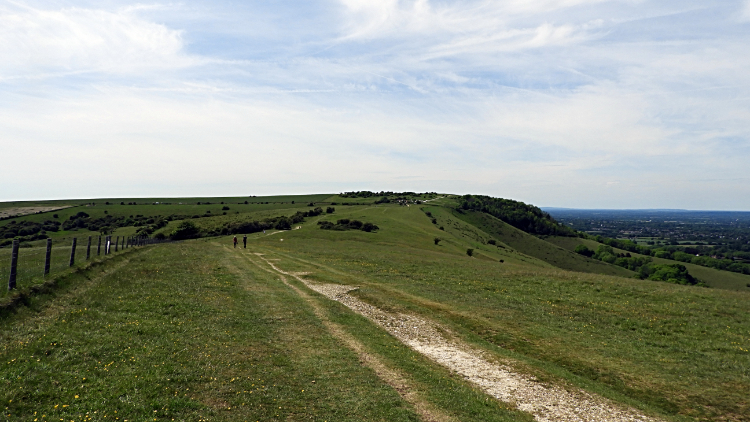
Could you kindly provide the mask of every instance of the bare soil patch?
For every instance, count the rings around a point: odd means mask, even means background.
[[[48,212],[60,210],[72,207],[70,206],[59,206],[57,207],[18,207],[14,208],[0,209],[0,218],[16,217],[25,215],[34,214],[42,212]]]

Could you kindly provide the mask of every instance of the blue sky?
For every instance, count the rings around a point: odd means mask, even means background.
[[[331,192],[370,189],[480,193],[549,206],[580,208],[673,208],[750,210],[750,1],[546,0],[478,1],[387,0],[126,2],[122,1],[0,1],[0,200],[100,197],[204,196]]]

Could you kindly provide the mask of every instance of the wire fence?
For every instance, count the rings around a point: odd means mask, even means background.
[[[8,289],[0,288],[0,297],[7,296],[12,290],[24,288],[43,283],[46,280],[71,268],[84,265],[89,261],[96,258],[116,253],[129,248],[164,242],[169,240],[143,237],[107,236],[91,236],[86,238],[75,238],[70,242],[53,244],[52,240],[48,239],[46,245],[31,247],[20,247],[19,242],[15,240],[11,248],[0,248],[0,279],[8,282]]]

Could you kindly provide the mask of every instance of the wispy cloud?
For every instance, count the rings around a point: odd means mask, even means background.
[[[39,73],[102,72],[123,74],[150,69],[160,69],[186,66],[191,62],[182,52],[183,47],[182,32],[141,18],[135,13],[144,6],[132,6],[116,12],[73,7],[54,10],[36,8],[18,4],[11,4],[0,8],[0,73],[1,77],[27,76]]]
[[[741,8],[740,15],[740,19],[746,21],[750,21],[750,0],[745,0],[743,7]]]
[[[750,188],[741,181],[750,149],[750,63],[746,23],[736,19],[750,10],[747,1],[724,2],[620,0],[475,0],[353,0],[261,3],[195,2],[140,4],[121,0],[105,3],[32,0],[0,4],[0,148],[14,159],[0,167],[2,180],[26,171],[31,162],[54,173],[70,166],[80,169],[78,183],[55,185],[43,172],[28,173],[21,185],[0,188],[0,199],[47,196],[231,194],[253,186],[253,193],[372,188],[478,192],[558,206],[705,207],[705,197],[720,207],[750,208]],[[107,179],[99,176],[116,163],[141,162],[144,170]],[[723,182],[694,183],[703,173]]]

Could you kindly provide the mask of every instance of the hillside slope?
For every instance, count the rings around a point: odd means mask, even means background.
[[[685,266],[691,275],[704,282],[709,286],[715,288],[740,291],[750,291],[750,276],[742,274],[705,267],[693,264],[660,258],[651,257],[654,263],[661,264],[680,264]],[[552,236],[545,239],[549,242],[572,252],[580,243],[595,251],[601,244],[593,240]],[[643,255],[623,250],[616,248],[612,248],[619,253],[629,253],[635,257],[645,257]]]
[[[463,212],[453,211],[452,215],[480,229],[511,248],[561,269],[581,272],[628,277],[633,277],[635,273],[626,269],[588,258],[524,232],[488,214],[475,211],[467,211]]]

